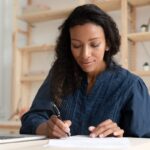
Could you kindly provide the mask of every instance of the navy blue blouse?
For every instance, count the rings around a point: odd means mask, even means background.
[[[88,127],[92,125],[92,126],[96,126],[103,121],[110,119],[117,123],[125,132],[124,136],[137,137],[150,137],[150,98],[147,87],[145,85],[142,79],[137,76],[132,74],[128,71],[118,66],[114,67],[114,66],[101,73],[98,77],[97,75],[96,81],[90,92],[87,94],[86,90],[87,88],[87,79],[85,78],[82,83],[82,86],[72,94],[67,96],[63,99],[62,104],[60,108],[61,116],[63,120],[72,120],[71,131],[71,135],[85,135],[89,134]],[[36,128],[42,123],[48,120],[53,113],[51,107],[51,102],[49,89],[50,85],[49,77],[47,77],[37,94],[30,109],[22,118],[22,126],[19,133],[26,134],[35,134]]]

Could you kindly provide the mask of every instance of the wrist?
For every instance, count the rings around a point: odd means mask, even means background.
[[[42,123],[37,127],[36,132],[36,134],[39,135],[44,135],[48,136],[48,126],[47,121]]]

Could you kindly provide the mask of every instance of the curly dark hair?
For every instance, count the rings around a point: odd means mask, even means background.
[[[62,98],[74,92],[76,89],[80,87],[83,78],[85,74],[81,69],[79,66],[75,61],[71,52],[71,47],[70,28],[71,28],[77,25],[82,25],[86,23],[92,23],[100,26],[103,28],[106,40],[106,42],[109,48],[109,51],[106,51],[104,55],[104,60],[106,63],[108,69],[109,67],[111,62],[113,62],[112,56],[116,54],[119,50],[120,44],[120,37],[118,29],[115,22],[114,22],[112,18],[108,15],[101,9],[95,5],[93,4],[84,4],[86,5],[79,6],[75,8],[69,16],[60,27],[60,34],[57,40],[55,51],[56,51],[56,60],[55,60],[50,72],[51,76],[51,86],[50,88],[52,100],[58,105],[60,105],[61,104]]]

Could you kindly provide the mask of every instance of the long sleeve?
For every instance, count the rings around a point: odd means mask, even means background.
[[[125,131],[125,136],[140,137],[150,137],[150,97],[147,88],[142,80],[143,79],[138,78],[135,82],[131,88],[129,96],[124,110],[123,111],[123,116],[121,121],[122,127]]]
[[[39,125],[40,124],[48,120],[49,118],[52,114],[51,108],[50,91],[50,83],[49,74],[48,76],[38,91],[38,92],[29,111],[23,115],[22,119],[21,117],[22,126],[20,130],[20,133],[23,134],[35,134],[36,129]]]

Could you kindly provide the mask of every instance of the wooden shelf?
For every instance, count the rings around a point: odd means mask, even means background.
[[[44,81],[44,80],[46,77],[48,73],[36,73],[38,74],[34,74],[26,75],[22,76],[21,81],[21,82],[25,83],[23,82],[31,82]]]
[[[0,133],[13,134],[19,134],[19,131],[21,126],[21,122],[19,121],[0,121]]]
[[[128,39],[133,41],[136,42],[145,41],[149,41],[150,39],[150,32],[141,32],[137,33],[132,33],[128,34]]]
[[[137,70],[139,71],[131,71],[135,74],[141,76],[150,76],[150,71],[143,71]]]
[[[128,0],[129,3],[134,6],[139,6],[150,5],[150,0]]]
[[[108,0],[104,1],[96,0],[91,0],[91,2],[95,4],[101,8],[105,11],[112,11],[117,10],[121,8],[121,0]]]
[[[25,52],[40,52],[49,51],[53,51],[55,47],[54,45],[42,44],[44,45],[34,45],[26,46],[22,48],[18,48],[22,51]]]
[[[1,130],[3,128],[8,128],[19,129],[21,125],[20,121],[0,121],[0,126]]]
[[[71,9],[57,10],[50,10],[35,12],[29,14],[25,14],[21,16],[17,17],[20,19],[29,23],[34,23],[46,21],[57,19],[65,18],[73,9],[74,8],[69,8]]]

